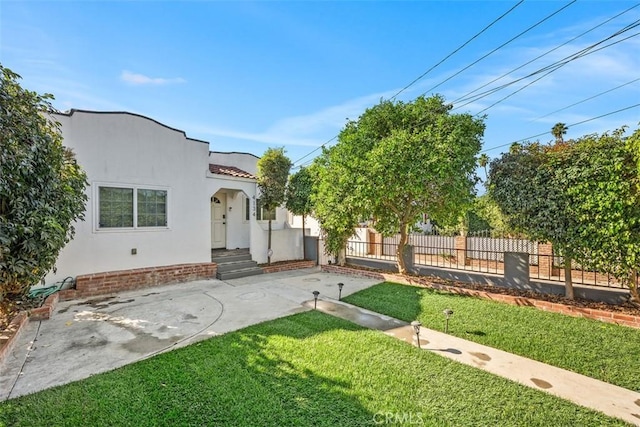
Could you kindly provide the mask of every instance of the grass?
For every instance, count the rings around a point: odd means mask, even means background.
[[[584,318],[571,317],[556,313],[544,312],[532,307],[516,306],[430,289],[390,283],[383,283],[343,298],[344,301],[406,321],[420,320],[425,327],[443,331],[445,326],[444,309],[450,308],[455,312],[449,322],[449,333],[453,335],[569,370],[635,391],[640,391],[640,366],[637,361],[640,350],[640,330]]]
[[[620,421],[541,392],[419,349],[376,331],[366,330],[346,321],[313,311],[268,322],[214,338],[81,381],[12,400],[0,404],[0,423],[12,426],[152,426],[165,425],[188,426],[361,426],[389,423],[385,425],[432,425],[587,426],[626,425]]]

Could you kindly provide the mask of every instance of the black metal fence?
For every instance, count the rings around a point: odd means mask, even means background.
[[[409,238],[409,245],[413,246],[414,264],[418,265],[493,274],[504,274],[504,252],[511,252],[529,253],[529,278],[565,282],[565,271],[561,265],[562,259],[553,255],[539,254],[538,243],[523,239],[482,237],[476,236],[466,237],[465,249],[456,249],[456,237],[436,235],[412,234]],[[400,236],[384,237],[381,243],[359,240],[348,240],[346,253],[348,257],[363,258],[395,262]],[[572,269],[572,283],[617,288],[624,288],[623,284],[614,277],[608,274],[585,269],[575,264]]]

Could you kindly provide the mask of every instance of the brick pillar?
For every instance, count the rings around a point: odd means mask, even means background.
[[[466,255],[467,243],[466,236],[455,236],[454,246],[455,250],[455,254],[458,264],[467,265],[468,261]]]
[[[380,258],[383,254],[383,235],[374,231],[371,231],[369,237],[370,235],[370,253]]]
[[[551,243],[542,243],[538,242],[538,260],[539,274],[541,277],[554,276],[559,276],[560,272],[558,268],[554,267],[553,262],[553,249]]]

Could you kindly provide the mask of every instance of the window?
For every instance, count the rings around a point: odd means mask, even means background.
[[[167,205],[168,191],[144,188],[134,188],[99,186],[98,201],[99,219],[98,228],[102,229],[111,228],[134,228],[167,227]]]
[[[245,222],[250,220],[250,200],[248,197],[244,197],[244,220]]]
[[[276,220],[276,214],[275,209],[269,210],[266,209],[262,206],[261,199],[257,199],[256,202],[256,214],[257,220]]]

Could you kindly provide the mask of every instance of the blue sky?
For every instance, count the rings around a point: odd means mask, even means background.
[[[339,133],[347,118],[356,119],[367,107],[391,97],[512,7],[518,1],[364,1],[352,2],[232,1],[1,1],[0,6],[0,63],[23,76],[22,85],[28,89],[55,94],[55,107],[139,113],[186,132],[188,136],[209,141],[212,150],[249,152],[259,156],[269,147],[283,146],[296,166],[313,158],[319,151],[297,161]],[[451,102],[588,30],[586,34],[482,89],[486,90],[513,81],[601,41],[640,19],[640,5],[595,29],[606,20],[636,5],[637,1],[543,1],[527,0],[474,40],[396,97],[407,102],[421,94],[439,93]],[[546,132],[557,122],[576,123],[640,103],[640,27],[636,27],[602,45],[619,42],[568,64],[483,112],[487,115],[484,149],[491,158],[499,155],[511,142]],[[640,121],[640,106],[569,128],[567,138],[611,130],[626,125],[637,128]],[[465,105],[454,103],[455,111],[475,114],[534,80],[530,78]],[[443,81],[567,4],[563,10],[453,78]],[[625,86],[557,113],[548,114],[621,85]],[[535,139],[551,141],[550,133]]]

